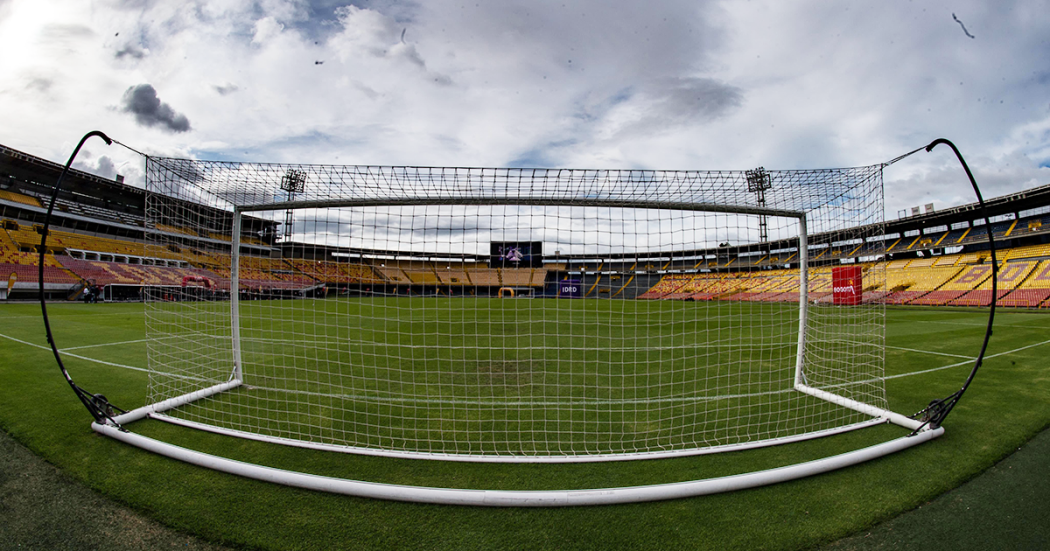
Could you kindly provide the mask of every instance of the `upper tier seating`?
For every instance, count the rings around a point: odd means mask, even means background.
[[[37,207],[42,207],[41,203],[37,198],[25,195],[15,192],[7,190],[0,190],[0,199]]]

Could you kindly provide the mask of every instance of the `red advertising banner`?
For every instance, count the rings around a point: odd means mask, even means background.
[[[863,294],[862,275],[861,267],[857,266],[847,266],[843,267],[835,267],[832,271],[833,297],[833,303],[837,305],[857,305],[862,303]]]

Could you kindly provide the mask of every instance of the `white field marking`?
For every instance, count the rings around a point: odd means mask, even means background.
[[[140,315],[144,314],[144,312],[113,312],[109,313],[90,313],[90,318],[102,316],[115,316]],[[4,319],[7,320],[32,319],[41,320],[42,316],[39,314],[34,315],[5,316]],[[62,317],[66,313],[61,310],[55,311],[49,310],[48,313],[49,318],[54,317]]]
[[[82,360],[119,368],[142,372],[149,373],[149,369],[110,362],[70,353],[63,352],[61,348],[60,351],[63,355]],[[48,347],[15,338],[4,334],[0,334],[1,337],[32,347],[44,350],[51,351],[50,347]],[[198,377],[169,373],[164,375],[169,377],[199,382],[214,382],[209,379]],[[114,345],[119,343],[110,343]],[[101,347],[106,345],[97,345]]]
[[[953,325],[968,327],[987,327],[987,317],[983,318],[979,318],[972,322],[949,321],[933,320],[926,320],[919,322],[905,322],[908,323],[938,324]],[[995,328],[1007,327],[1026,328],[1031,329],[1033,326],[1029,324],[1004,324],[996,322],[995,324]]]
[[[65,352],[71,350],[75,350],[87,348],[112,346],[138,343],[147,342],[151,339],[140,339],[134,340],[117,342],[93,344],[80,346],[61,348],[59,352]]]
[[[961,355],[925,350],[893,346],[889,345],[885,345],[886,348],[926,354],[946,356],[951,357],[962,358],[972,360],[977,359],[973,356]]]
[[[794,388],[788,388],[756,393],[707,396],[676,397],[649,399],[615,400],[598,399],[566,401],[534,401],[494,402],[490,400],[468,399],[464,400],[365,395],[360,395],[325,393],[248,385],[252,389],[333,398],[388,403],[454,404],[488,406],[494,405],[515,406],[538,406],[542,407],[628,404],[677,403],[684,403],[746,398],[783,394],[794,392]],[[829,386],[824,388],[830,388],[875,383],[888,380],[933,372],[969,364],[971,360],[925,370]],[[1018,352],[1027,349],[1050,344],[1050,339],[1042,342],[1029,345],[987,356],[985,360]]]
[[[65,353],[67,356],[79,359],[93,362],[114,367],[149,373],[148,369],[144,368],[114,363],[70,353]],[[51,351],[50,347],[44,346],[15,338],[4,334],[0,334],[1,337],[32,347],[43,350]]]
[[[883,380],[894,379],[909,376],[923,374],[951,368],[967,365],[976,360],[976,357],[970,360],[948,365],[925,370],[889,376],[882,377]],[[1011,350],[984,356],[985,360],[1011,354],[1028,349],[1050,344],[1050,340],[1040,342],[1028,345]]]
[[[309,344],[313,345],[328,344],[335,345],[328,351],[352,351],[346,348],[347,345],[386,347],[393,347],[401,349],[459,349],[463,347],[443,346],[426,344],[416,345],[401,343],[393,343],[370,340],[348,339],[297,339],[291,342],[296,345]],[[747,344],[753,344],[757,341],[743,342],[704,343],[700,343],[689,345],[654,347],[602,347],[600,351],[623,352],[642,352],[676,350],[738,349]],[[285,339],[243,337],[241,341],[287,346],[290,342]],[[797,345],[797,341],[774,342],[760,341],[763,346],[775,348],[785,348]],[[558,350],[575,351],[594,351],[596,347],[583,347],[561,346]],[[471,346],[471,350],[506,350],[500,346]],[[514,350],[549,350],[548,346],[535,346],[533,347],[518,347]]]
[[[578,405],[609,404],[641,404],[659,402],[695,402],[774,395],[788,393],[795,389],[788,388],[779,390],[748,394],[743,394],[625,400],[587,400],[578,402]],[[321,396],[331,398],[369,400],[386,402],[435,403],[450,403],[484,405],[492,405],[491,401],[477,400],[417,399],[409,397],[387,397],[320,393],[273,388],[254,387],[263,390]],[[877,378],[866,381],[856,381],[847,384],[853,385],[869,383],[929,373],[967,365],[973,360],[968,360],[930,369]],[[149,373],[148,369],[109,362],[74,354],[67,353],[68,356],[105,365]],[[1050,340],[1049,340],[986,356],[985,360],[1014,353],[1024,350],[1050,344]],[[546,402],[525,401],[516,403],[505,403],[501,405],[534,405],[547,406],[566,405],[565,402]],[[1,334],[0,337],[43,350],[51,350],[47,347]],[[197,380],[197,378],[168,374],[168,376]]]
[[[613,400],[596,398],[592,399],[560,400],[531,400],[501,401],[494,399],[419,398],[408,396],[386,396],[363,394],[339,394],[252,385],[244,385],[251,390],[277,392],[298,395],[321,397],[373,403],[397,403],[489,406],[523,406],[546,407],[602,405],[637,405],[671,403],[694,403],[784,394],[796,392],[793,387],[763,392],[707,396],[691,396]]]

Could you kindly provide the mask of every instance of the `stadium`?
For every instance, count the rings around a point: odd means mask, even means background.
[[[641,259],[562,254],[548,255],[533,267],[493,268],[484,256],[434,259],[404,251],[353,251],[281,241],[281,222],[259,218],[244,226],[239,245],[257,266],[242,277],[246,287],[269,293],[287,291],[370,292],[415,295],[498,295],[500,290],[533,296],[559,296],[558,281],[577,280],[582,298],[762,301],[790,300],[798,288],[786,282],[797,253],[768,253],[743,246],[651,256]],[[814,280],[810,286],[811,298],[818,301],[831,295],[830,266],[854,264],[866,271],[874,264],[863,260],[884,254],[886,282],[863,287],[864,301],[898,305],[955,306],[987,306],[991,303],[988,231],[1003,250],[997,305],[1039,309],[1050,306],[1050,184],[987,201],[992,226],[984,228],[975,203],[933,212],[932,205],[885,223],[884,234],[843,246],[844,236],[831,233],[812,237],[811,250]],[[75,170],[57,199],[53,234],[49,234],[43,283],[49,298],[80,299],[82,288],[93,283],[102,288],[104,301],[140,301],[145,287],[169,287],[174,290],[204,285],[193,277],[210,279],[218,293],[229,293],[231,237],[208,228],[189,229],[174,222],[145,227],[145,190]],[[5,276],[14,275],[2,298],[15,300],[37,297],[36,254],[47,200],[62,166],[3,146],[3,188],[0,193],[2,223],[0,268]],[[147,253],[147,241],[161,235],[169,246]],[[777,251],[775,241],[766,248]]]
[[[281,189],[241,188],[202,193],[180,183],[226,178],[241,167],[157,163],[154,172],[175,174],[173,187],[147,190],[78,171],[69,172],[48,221],[48,204],[62,165],[0,146],[0,272],[7,280],[0,297],[22,318],[42,288],[57,319],[72,316],[80,328],[55,324],[64,351],[99,346],[101,357],[75,351],[71,368],[118,407],[163,403],[219,385],[242,368],[260,370],[246,387],[260,395],[206,394],[161,423],[148,421],[143,434],[245,462],[392,484],[545,489],[654,485],[773,469],[892,440],[888,426],[853,432],[863,421],[856,407],[834,408],[783,394],[781,371],[790,385],[805,334],[827,345],[814,351],[809,383],[884,411],[918,412],[959,385],[982,336],[980,323],[993,301],[1012,330],[995,351],[1033,371],[1045,324],[1039,310],[1050,306],[1050,185],[976,203],[935,211],[930,205],[882,222],[882,200],[868,201],[882,177],[859,176],[863,193],[813,208],[809,230],[796,228],[791,209],[777,206],[778,183],[795,175],[764,170],[741,173],[727,204],[694,214],[660,205],[657,215],[638,215],[650,202],[603,202],[591,173],[566,177],[590,203],[529,198],[507,207],[499,196],[467,206],[438,196],[431,204],[399,204],[385,195],[345,198],[328,189],[315,198],[304,184],[322,172],[329,183],[339,179],[325,167],[254,166]],[[823,512],[819,530],[807,522],[785,533],[752,536],[749,544],[800,548],[830,541],[895,515],[976,475],[1047,425],[1034,397],[982,396],[1000,410],[957,420],[960,434],[850,470],[689,505],[688,517],[719,506],[740,513],[768,498]],[[411,504],[337,503],[301,490],[274,488],[166,462],[107,440],[92,443],[80,461],[119,470],[122,459],[146,462],[129,476],[142,481],[173,470],[198,483],[159,497],[101,474],[85,476],[131,504],[161,512],[165,522],[242,545],[280,548],[289,538],[187,521],[189,514],[158,501],[181,500],[213,512],[229,506],[184,494],[203,487],[229,488],[248,499],[304,501],[304,512],[379,510],[384,522],[402,526],[412,514]],[[425,465],[412,456],[429,453],[466,456],[605,457],[611,454],[668,455],[658,462],[568,465]],[[273,451],[270,441],[230,443],[221,430],[383,452],[330,458],[315,450]],[[863,494],[901,484],[907,495],[888,505],[864,508],[847,520],[835,519],[838,493],[863,504]],[[377,190],[427,181],[417,170],[367,167]],[[802,442],[709,458],[693,446],[730,447],[764,440]],[[571,228],[581,220],[607,232],[562,239],[537,236],[536,227]],[[508,522],[525,534],[537,515],[517,510],[479,519],[484,527]],[[464,181],[514,182],[521,172],[488,174],[485,169],[447,169]],[[631,511],[564,513],[593,529]],[[703,379],[650,366],[695,361],[708,371]],[[4,420],[5,429],[31,441],[48,440],[20,421]],[[713,393],[710,409],[681,405],[682,393]],[[652,524],[677,502],[632,511]],[[70,407],[65,410],[69,435],[87,429]],[[630,174],[619,185],[645,187],[657,178]],[[975,434],[994,435],[999,444],[976,451]],[[782,522],[795,513],[765,512],[766,522]],[[184,434],[193,425],[217,426],[219,432]],[[345,366],[366,357],[368,376]],[[849,427],[839,436],[810,440],[808,434],[835,431]],[[238,217],[221,205],[237,192]],[[954,462],[949,472],[928,479],[943,461]],[[705,334],[702,345],[687,342],[686,334]],[[609,548],[611,540],[596,538],[586,545]],[[744,361],[764,366],[739,375]],[[1001,394],[1025,386],[1020,375]],[[912,374],[938,376],[913,385]],[[617,545],[631,547],[628,533]]]

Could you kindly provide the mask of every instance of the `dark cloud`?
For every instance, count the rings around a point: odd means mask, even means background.
[[[52,23],[44,26],[40,32],[41,37],[45,42],[60,43],[66,43],[91,37],[95,35],[94,31],[88,26],[79,24],[58,24]]]
[[[49,91],[54,83],[51,79],[43,78],[34,78],[26,84],[26,88],[31,91],[39,93],[45,93]]]
[[[226,96],[239,90],[239,87],[232,83],[228,83],[223,85],[213,85],[213,89],[222,96]]]
[[[658,90],[656,102],[665,117],[672,119],[693,119],[708,120],[715,119],[741,104],[744,95],[739,88],[709,78],[663,78]]]
[[[123,97],[123,111],[134,114],[138,123],[148,127],[159,126],[171,132],[184,132],[190,130],[190,124],[186,116],[175,112],[171,106],[161,101],[152,85],[148,84],[141,84],[128,88]]]
[[[106,156],[103,156],[99,158],[96,174],[104,178],[115,178],[117,173],[116,166],[110,158]]]
[[[112,159],[107,156],[101,156],[95,162],[89,159],[76,161],[72,167],[95,175],[103,178],[112,179],[117,175],[117,168]]]
[[[442,36],[456,36],[461,46],[482,49],[516,71],[538,60],[558,63],[561,70],[577,79],[614,87],[664,76],[705,70],[711,62],[713,52],[727,40],[718,22],[721,8],[712,2],[619,2],[613,8],[603,0],[507,0],[503,2],[469,3],[465,6],[450,0],[434,0],[417,4],[418,19],[426,23],[426,28],[411,27],[409,35],[426,34],[427,29],[441,28]]]
[[[115,53],[115,57],[119,59],[127,57],[138,59],[143,59],[146,55],[146,51],[141,47],[135,44],[127,44]]]

